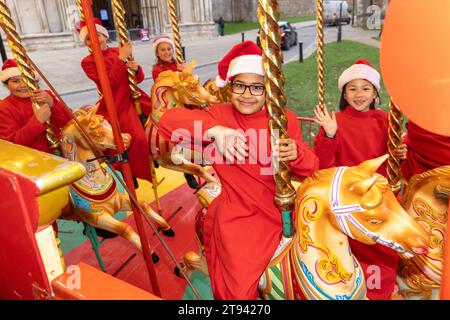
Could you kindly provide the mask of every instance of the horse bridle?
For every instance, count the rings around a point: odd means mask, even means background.
[[[330,196],[331,210],[336,218],[340,229],[348,236],[354,239],[354,237],[350,230],[350,224],[367,236],[375,242],[384,246],[386,246],[407,257],[411,258],[414,256],[400,245],[391,240],[387,240],[368,230],[356,219],[351,215],[356,212],[364,212],[368,211],[358,204],[346,205],[341,205],[339,199],[340,189],[343,175],[347,167],[338,167],[334,174],[331,187]]]

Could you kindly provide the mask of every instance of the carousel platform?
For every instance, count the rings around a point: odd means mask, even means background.
[[[194,224],[195,215],[201,207],[193,191],[185,182],[183,174],[158,167],[157,174],[159,180],[164,179],[158,190],[160,199],[163,217],[169,222],[176,234],[173,238],[162,236],[179,263],[184,255],[187,251],[199,251],[195,235]],[[107,273],[116,277],[144,290],[152,292],[152,288],[143,255],[127,240],[119,236],[114,238],[106,239],[98,238],[101,243],[99,250],[101,258]],[[159,255],[160,261],[154,265],[161,293],[161,298],[173,300],[186,300],[197,299],[188,285],[186,280],[176,276],[174,272],[175,265],[149,225],[145,224],[146,230],[151,248]],[[58,238],[60,239],[66,266],[82,262],[99,269],[101,268],[88,238],[83,234],[83,224],[77,222],[58,220]],[[203,299],[213,299],[209,279],[198,272],[194,272],[191,276],[191,281]],[[139,180],[139,187],[136,192],[139,199],[144,199],[152,203],[152,207],[156,210],[155,198],[151,184],[146,181]],[[137,230],[133,216],[128,216],[123,212],[119,212],[114,217],[125,222]]]

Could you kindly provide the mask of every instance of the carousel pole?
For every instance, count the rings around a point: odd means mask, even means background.
[[[266,98],[269,115],[269,124],[272,142],[282,139],[289,138],[286,128],[287,126],[287,117],[284,109],[286,105],[286,100],[284,92],[285,79],[282,72],[283,58],[281,47],[281,34],[278,22],[280,15],[279,5],[277,0],[259,0],[258,13],[258,18],[261,30],[260,35],[263,52],[263,64],[266,77]],[[291,172],[287,163],[272,159],[273,166],[277,169],[274,175],[274,179],[276,184],[275,203],[279,209],[282,216],[283,232],[283,237],[292,237],[294,233],[292,226],[292,209],[294,205],[296,195],[295,190],[291,183]]]
[[[119,40],[121,46],[125,45],[129,40],[125,17],[126,12],[122,0],[112,0],[112,5],[117,27],[119,35]],[[142,124],[145,128],[146,119],[147,120],[145,115],[142,111],[140,100],[141,94],[138,88],[138,84],[136,78],[135,71],[128,68],[128,77],[129,85],[131,92],[131,96],[134,102],[136,110],[138,114]],[[160,201],[157,189],[159,184],[156,173],[156,171],[152,160],[150,162],[152,177],[152,186],[154,193],[157,210],[160,215],[162,212]],[[134,58],[132,57],[129,59],[134,60]]]
[[[317,46],[317,55],[318,77],[318,104],[323,112],[325,108],[325,82],[324,77],[325,79],[324,72],[324,17],[323,15],[324,11],[324,7],[323,0],[316,0],[316,5],[317,35],[318,39]]]
[[[9,44],[12,50],[12,53],[16,60],[19,69],[22,75],[22,78],[26,85],[29,92],[40,89],[39,85],[26,54],[26,51],[21,42],[21,37],[17,32],[15,23],[12,18],[11,13],[6,3],[6,0],[0,0],[0,24],[6,35]],[[50,120],[46,120],[46,136],[49,148],[54,154],[59,156],[61,154],[59,148],[59,139],[55,132]],[[33,101],[32,105],[35,110],[39,109],[41,105]]]
[[[112,0],[112,6],[115,18],[119,36],[120,45],[124,46],[129,40],[127,27],[125,19],[125,9],[122,0]],[[135,107],[137,113],[140,119],[144,127],[147,120],[145,114],[143,114],[141,106],[140,101],[141,94],[138,87],[138,83],[136,77],[136,72],[129,68],[128,69],[128,77],[129,85],[131,92],[131,96],[133,100]],[[130,57],[129,60],[133,61],[135,57]]]
[[[389,120],[388,139],[388,148],[389,156],[388,160],[387,169],[388,181],[394,194],[398,194],[401,188],[400,176],[401,174],[400,159],[396,158],[393,153],[396,148],[401,145],[402,141],[402,134],[403,114],[393,101],[391,101],[390,106]]]
[[[113,96],[105,64],[100,45],[98,41],[96,28],[94,22],[94,18],[92,10],[92,0],[82,0],[82,8],[85,15],[86,23],[91,40],[92,46],[92,53],[94,58],[105,99],[108,114],[114,134],[115,141],[119,154],[123,154],[125,150],[115,109]],[[161,296],[153,263],[151,254],[140,211],[134,202],[131,202],[132,210],[142,245],[142,249],[151,283],[153,291],[156,295]],[[121,163],[121,170],[128,188],[132,196],[136,197],[133,181],[129,164],[126,160]]]
[[[176,1],[174,0],[167,0],[169,12],[171,27],[175,46],[176,60],[178,65],[182,65],[184,63],[183,56],[180,33],[179,31],[178,16],[176,6]]]

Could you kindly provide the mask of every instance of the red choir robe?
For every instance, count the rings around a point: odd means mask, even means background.
[[[213,167],[218,175],[222,185],[222,193],[211,203],[206,215],[204,227],[204,243],[213,292],[215,299],[256,299],[258,282],[280,242],[282,231],[281,215],[274,203],[275,184],[272,173],[265,174],[260,171],[271,166],[261,157],[254,157],[254,153],[246,159],[244,164],[228,164],[214,163]],[[268,114],[266,108],[250,115],[242,115],[230,104],[214,105],[209,111],[174,109],[167,111],[159,121],[159,129],[162,136],[175,142],[179,141],[178,135],[170,136],[177,129],[187,129],[184,133],[192,135],[199,146],[208,141],[202,138],[202,134],[208,129],[217,125],[244,130],[253,129],[260,130],[270,137],[268,125]],[[288,120],[288,131],[291,138],[296,140],[298,149],[298,158],[289,163],[294,175],[300,179],[312,175],[318,168],[318,159],[301,139],[301,130],[295,115],[292,111],[287,110]],[[250,150],[258,150],[270,158],[270,139],[264,139],[262,134],[256,139],[248,139]],[[195,119],[203,125],[201,129],[193,127]],[[198,137],[194,136],[195,132],[202,132]]]
[[[148,145],[144,130],[137,113],[131,96],[131,92],[129,87],[127,67],[125,63],[119,59],[119,48],[108,48],[103,51],[107,72],[114,98],[115,106],[120,126],[122,132],[131,134],[132,138],[131,144],[129,150],[129,161],[132,173],[134,177],[152,181],[151,175]],[[102,92],[100,80],[97,71],[93,55],[91,54],[83,59],[81,65],[87,76],[96,83],[98,90]],[[141,95],[140,102],[143,113],[148,116],[151,111],[151,102],[149,96],[139,88]],[[101,98],[98,113],[109,119],[104,98]],[[137,82],[140,83],[144,80],[143,68],[139,67],[136,77]]]
[[[420,174],[424,172],[441,166],[450,165],[450,137],[448,137],[432,133],[420,127],[413,122],[409,121],[406,126],[407,130],[407,133],[403,139],[408,148],[407,159],[402,162],[402,171],[403,175],[407,181],[415,174]]]
[[[13,143],[22,145],[44,152],[53,153],[48,146],[46,135],[47,124],[40,123],[34,114],[32,103],[30,98],[21,98],[11,94],[3,100],[0,101],[0,138],[9,141]],[[59,136],[61,130],[71,119],[70,114],[65,111],[63,105],[56,99],[52,95],[54,103],[50,120],[56,135]]]
[[[166,71],[179,71],[177,66],[176,63],[169,63],[159,62],[153,66],[152,73],[153,81],[155,81],[161,72]]]
[[[366,112],[360,112],[348,106],[341,112],[337,112],[336,117],[338,128],[335,139],[327,138],[322,126],[315,140],[315,152],[319,159],[321,169],[342,166],[354,166],[366,160],[378,157],[388,153],[388,113],[378,109],[373,109]],[[379,244],[367,245],[350,238],[349,242],[353,253],[361,264],[366,278],[374,275],[375,270],[381,270],[381,286],[377,288],[367,287],[367,298],[374,300],[385,300],[390,298],[395,286],[399,256],[395,251]],[[377,171],[386,177],[386,163]],[[374,268],[370,266],[377,266],[381,269]]]

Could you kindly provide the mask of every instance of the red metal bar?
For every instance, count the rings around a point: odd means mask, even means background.
[[[448,214],[447,231],[447,235],[445,238],[444,254],[443,271],[441,281],[440,299],[443,300],[450,300],[450,238],[449,234],[450,226],[450,200],[449,198]]]
[[[104,97],[110,122],[114,133],[115,142],[119,153],[124,153],[124,146],[118,121],[112,92],[102,52],[98,39],[96,28],[94,22],[94,18],[92,10],[92,0],[82,0],[82,7],[85,14],[86,23],[91,41],[92,50]],[[141,214],[138,209],[132,201],[130,201],[132,209],[142,246],[143,253],[154,294],[161,296],[153,263],[147,237],[145,231]],[[133,196],[136,197],[136,195],[129,163],[121,163],[121,168],[125,181]]]

